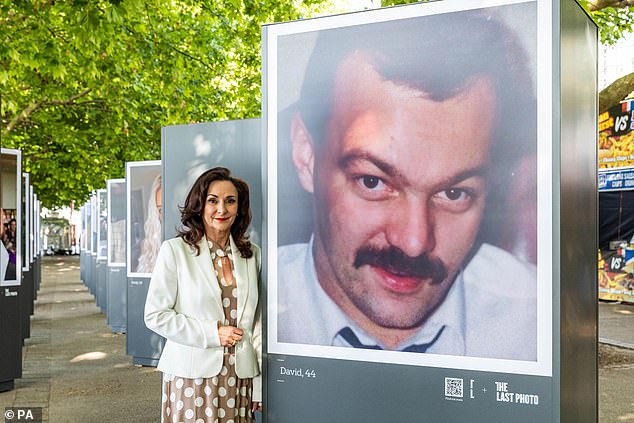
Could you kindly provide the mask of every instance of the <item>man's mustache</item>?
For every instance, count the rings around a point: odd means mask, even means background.
[[[355,269],[363,265],[368,265],[381,268],[387,272],[400,277],[407,277],[425,279],[431,279],[432,284],[438,284],[447,278],[447,270],[445,265],[439,258],[431,257],[425,253],[415,257],[410,257],[397,247],[391,246],[383,249],[372,247],[362,247],[357,251],[354,263]]]

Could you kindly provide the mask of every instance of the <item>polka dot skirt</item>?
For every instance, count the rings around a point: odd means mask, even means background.
[[[224,355],[223,366],[220,374],[210,378],[189,379],[167,374],[163,374],[162,399],[162,422],[211,423],[246,423],[255,421],[251,408],[252,379],[241,379],[237,377],[235,370],[235,357],[234,348],[224,348]],[[230,246],[223,250],[209,240],[209,245],[216,277],[222,292],[222,299],[225,317],[224,325],[236,325],[237,293]]]
[[[164,374],[162,398],[162,422],[167,423],[191,422],[200,423],[242,423],[255,421],[250,408],[251,400],[252,379],[239,379],[235,374],[235,366],[224,366],[220,375],[209,378],[190,379]]]

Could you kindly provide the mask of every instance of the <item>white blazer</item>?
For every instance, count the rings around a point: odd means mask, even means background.
[[[214,377],[222,371],[223,351],[218,332],[218,325],[225,322],[220,290],[205,237],[198,244],[201,253],[197,257],[193,249],[179,237],[163,242],[160,249],[151,279],[144,312],[144,320],[147,327],[167,339],[158,364],[158,369],[166,373],[188,378]],[[236,345],[236,372],[239,378],[253,378],[253,388],[252,401],[261,401],[261,315],[258,303],[261,260],[260,248],[252,243],[254,255],[247,260],[241,256],[231,236],[230,242],[236,276],[237,292],[237,326],[244,331],[243,338]]]

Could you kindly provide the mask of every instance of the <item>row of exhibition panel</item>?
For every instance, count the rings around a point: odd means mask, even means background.
[[[80,252],[80,277],[95,298],[97,306],[105,313],[107,322],[113,333],[126,333],[126,353],[131,357],[134,364],[156,366],[165,340],[145,327],[143,312],[153,266],[162,240],[173,237],[180,222],[179,206],[183,205],[188,190],[198,176],[207,169],[217,166],[227,167],[250,185],[253,218],[250,229],[250,239],[258,244],[262,238],[261,163],[261,132],[260,119],[240,120],[165,127],[162,131],[162,160],[126,163],[125,178],[107,180],[105,188],[94,191],[89,200],[81,207]]]
[[[31,324],[30,317],[34,311],[34,305],[41,282],[42,246],[40,233],[41,225],[40,218],[41,204],[31,182],[29,173],[22,172],[22,151],[2,148],[0,152],[0,335],[0,392],[14,389],[15,379],[22,377],[22,349],[25,340],[31,337]]]

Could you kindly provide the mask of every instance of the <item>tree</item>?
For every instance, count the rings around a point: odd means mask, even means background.
[[[599,113],[603,113],[613,106],[617,105],[634,91],[634,73],[630,73],[618,79],[608,86],[603,89],[599,94]]]
[[[600,41],[605,44],[613,44],[627,34],[632,31],[634,23],[634,0],[578,0],[578,3],[588,12],[599,28],[600,34]],[[381,0],[382,7],[413,3],[417,0]]]
[[[590,15],[599,27],[600,43],[607,45],[612,45],[632,31],[634,23],[634,7],[628,6],[619,7],[611,6],[601,6],[589,2],[584,5]],[[625,1],[621,2],[611,1],[611,3],[625,3]],[[607,1],[601,3],[608,3]]]
[[[302,18],[335,11],[328,0],[268,0],[264,2],[232,0],[77,0],[64,2],[51,0],[10,1],[0,0],[0,104],[2,147],[22,149],[25,171],[31,173],[31,180],[44,206],[61,206],[73,200],[83,203],[93,189],[105,187],[105,179],[123,176],[125,161],[160,159],[160,126],[184,123],[257,117],[260,113],[260,24]]]
[[[600,39],[603,44],[612,45],[627,34],[631,32],[634,25],[634,1],[630,0],[588,0],[580,3],[590,14],[600,28]],[[599,113],[604,112],[624,99],[634,90],[634,72],[620,78],[599,92]]]

